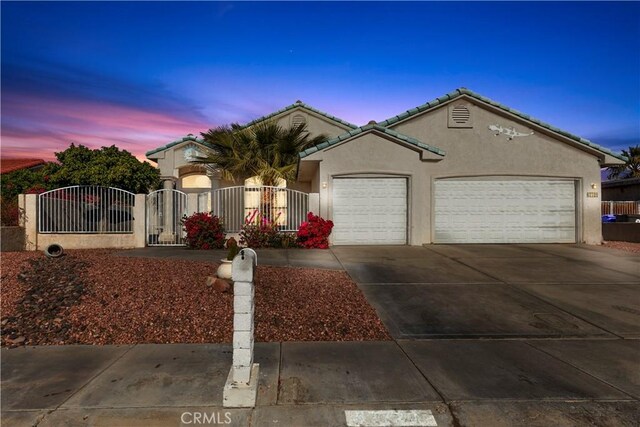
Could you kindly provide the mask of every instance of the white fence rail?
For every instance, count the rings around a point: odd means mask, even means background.
[[[133,210],[135,203],[135,194],[121,189],[97,186],[72,186],[44,192],[38,195],[38,233],[101,233],[105,234],[133,232]]]
[[[601,201],[601,209],[602,215],[619,215],[640,214],[640,201]]]
[[[309,194],[285,188],[266,186],[257,187],[245,186],[238,186],[219,189],[211,192],[211,205],[213,213],[223,219],[226,232],[239,232],[245,222],[268,221],[277,223],[280,231],[297,231],[301,223],[306,220],[306,216],[309,209]]]
[[[184,232],[181,222],[182,217],[189,212],[210,212],[222,218],[226,233],[238,233],[246,222],[256,223],[263,221],[277,224],[279,231],[295,232],[306,219],[309,208],[309,194],[285,188],[264,186],[237,186],[200,193],[189,202],[188,194],[175,190],[158,190],[147,195],[145,206],[140,206],[146,214],[146,218],[138,212],[138,220],[146,223],[146,244],[152,246],[171,246],[184,245]],[[48,191],[38,195],[34,208],[37,213],[37,222],[33,232],[48,234],[64,233],[69,234],[117,234],[134,233],[134,210],[136,202],[136,194],[116,188],[96,186],[72,186]],[[195,202],[198,206],[187,206]]]

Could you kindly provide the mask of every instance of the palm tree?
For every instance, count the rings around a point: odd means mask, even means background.
[[[630,146],[628,151],[626,150],[622,150],[622,154],[628,159],[624,164],[610,167],[608,169],[608,179],[631,178],[636,178],[640,177],[640,145],[634,146],[636,147]]]
[[[211,152],[208,156],[195,159],[195,163],[209,164],[214,169],[221,173],[222,178],[234,182],[256,176],[260,178],[263,185],[274,186],[281,180],[294,180],[297,172],[298,154],[302,151],[326,140],[326,135],[319,135],[312,138],[307,131],[305,123],[285,129],[273,121],[264,121],[249,127],[243,127],[237,124],[215,128],[201,134],[206,144],[211,148]]]
[[[201,134],[206,144],[211,148],[211,152],[205,157],[195,159],[195,163],[208,164],[214,170],[219,172],[222,178],[233,182],[242,181],[251,177],[259,177],[263,187],[260,213],[266,220],[275,220],[278,214],[275,210],[275,203],[276,195],[272,187],[278,186],[281,180],[290,181],[295,180],[297,171],[299,153],[304,150],[319,143],[326,141],[327,137],[323,134],[314,137],[310,136],[304,123],[286,129],[273,121],[264,121],[248,127],[243,127],[237,124],[215,128]]]

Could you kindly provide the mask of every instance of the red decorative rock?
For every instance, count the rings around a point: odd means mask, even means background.
[[[222,279],[216,278],[212,285],[213,289],[217,291],[217,292],[226,293],[231,291],[231,285],[227,281]]]

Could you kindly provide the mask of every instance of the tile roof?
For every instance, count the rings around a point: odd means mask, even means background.
[[[358,126],[343,120],[327,113],[323,112],[300,101],[295,101],[297,102],[270,114],[251,121],[243,126],[241,127],[245,128],[262,121],[269,119],[285,112],[299,107],[313,112],[350,128],[354,129],[358,128]],[[202,139],[197,138],[191,135],[190,135],[144,153],[147,157],[158,152],[162,151],[184,142],[196,142],[207,146],[208,144]]]
[[[342,125],[354,129],[358,128],[358,126],[341,119],[335,116],[328,114],[298,100],[295,103],[281,109],[272,113],[251,121],[242,127],[248,127],[259,122],[266,120],[293,109],[298,108],[302,108],[308,110],[325,117]]]
[[[0,173],[3,174],[23,169],[31,168],[36,166],[43,165],[46,163],[43,159],[27,158],[18,159],[14,158],[2,158],[0,161]]]
[[[466,88],[462,87],[426,103],[383,121],[378,123],[380,126],[389,126],[421,112],[434,108],[441,104],[465,95],[478,100],[524,119],[563,136],[608,155],[609,155],[621,160],[627,160],[625,157],[597,144],[551,125],[547,123],[485,97]]]
[[[370,123],[368,124],[349,131],[338,136],[309,148],[303,151],[298,155],[301,159],[313,153],[351,138],[362,133],[373,131],[378,131],[407,143],[441,156],[445,156],[446,153],[442,150],[424,143],[412,137],[403,134],[375,123]]]
[[[190,135],[184,137],[178,140],[169,143],[165,145],[146,152],[145,154],[148,158],[151,155],[164,150],[185,142],[195,142],[207,146],[209,145],[202,139],[197,138],[190,134]]]

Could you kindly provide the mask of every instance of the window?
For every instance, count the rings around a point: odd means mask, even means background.
[[[204,175],[189,175],[182,178],[182,188],[196,188],[211,189],[211,180],[208,176]]]

